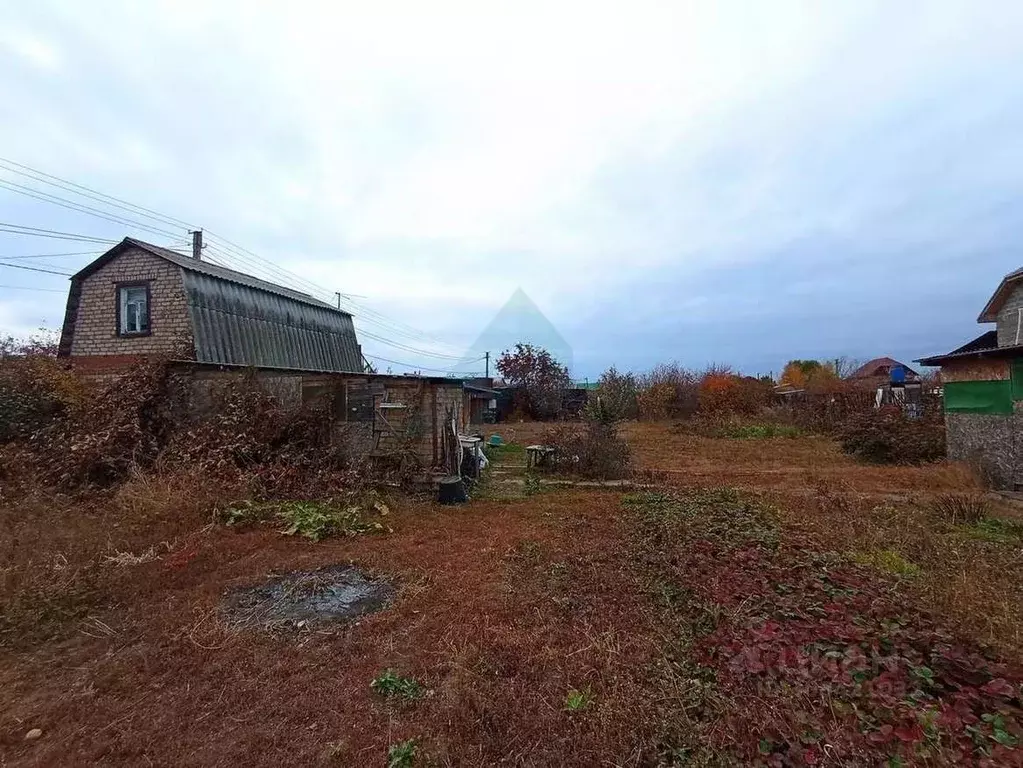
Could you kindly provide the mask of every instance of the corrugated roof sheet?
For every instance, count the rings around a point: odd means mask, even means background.
[[[254,277],[245,273],[205,261],[195,259],[188,255],[132,238],[125,238],[123,242],[135,246],[178,265],[184,269],[260,290],[276,294],[314,306],[326,307],[332,311],[345,313],[326,302],[315,298],[308,294]]]
[[[294,368],[334,372],[358,372],[362,370],[362,358],[351,316],[322,303],[301,302],[286,295],[251,286],[200,271],[186,268],[182,273],[198,362],[263,367]]]

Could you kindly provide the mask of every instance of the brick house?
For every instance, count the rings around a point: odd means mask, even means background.
[[[138,358],[157,354],[207,364],[281,368],[328,372],[363,372],[362,356],[351,315],[309,295],[173,251],[127,237],[72,277],[58,354],[80,370],[91,372],[115,371]]]
[[[424,466],[455,467],[456,434],[467,429],[470,405],[462,380],[442,377],[394,376],[365,373],[352,315],[306,294],[237,271],[128,237],[72,276],[58,354],[80,372],[92,378],[114,378],[141,359],[157,356],[170,360],[176,374],[189,380],[194,408],[208,407],[216,383],[250,372],[259,386],[288,408],[326,399],[335,426],[360,435],[368,455],[382,457],[413,450]]]
[[[995,327],[951,352],[917,360],[925,366],[941,366],[948,454],[950,458],[976,462],[999,488],[1015,489],[1023,483],[1023,343],[1023,268],[1006,275],[978,317],[978,324],[994,323]]]

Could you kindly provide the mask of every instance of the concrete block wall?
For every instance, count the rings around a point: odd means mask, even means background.
[[[159,354],[171,354],[177,357],[191,357],[193,353],[191,328],[180,268],[139,249],[132,249],[122,254],[83,280],[73,331],[71,356],[137,356]],[[118,336],[117,307],[119,299],[115,284],[134,281],[150,281],[150,334],[145,336]]]
[[[1013,489],[1015,483],[1023,478],[1019,477],[1019,453],[1016,443],[1023,425],[1023,414],[1019,410],[1012,414],[946,413],[946,436],[948,457],[953,460],[969,462],[978,466],[993,482],[996,488]]]

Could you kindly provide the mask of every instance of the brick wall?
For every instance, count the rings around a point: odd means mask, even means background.
[[[191,329],[183,287],[180,268],[139,249],[133,249],[125,252],[83,280],[74,326],[71,350],[71,357],[172,354],[178,357],[192,357]],[[150,280],[150,320],[151,334],[146,336],[122,337],[117,334],[117,283]]]
[[[1020,322],[1020,311],[1023,307],[1023,283],[1019,283],[1014,288],[1003,306],[999,311],[997,317],[997,342],[999,347],[1017,345],[1017,326]],[[1023,325],[1021,325],[1019,339],[1019,343],[1023,343]]]
[[[424,467],[439,466],[444,463],[445,430],[450,430],[449,416],[454,416],[459,433],[468,428],[467,396],[459,383],[416,378],[359,374],[330,374],[261,370],[256,372],[255,379],[261,389],[274,397],[287,408],[296,408],[305,403],[323,402],[329,404],[333,414],[335,431],[352,443],[354,439],[367,455],[385,457],[407,447],[413,450]],[[239,369],[220,370],[182,364],[176,369],[191,378],[191,407],[201,412],[214,406],[216,389],[246,373]],[[355,411],[350,407],[358,403],[365,406]],[[382,402],[401,407],[380,407]]]

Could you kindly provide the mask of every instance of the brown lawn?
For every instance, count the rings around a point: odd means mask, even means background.
[[[415,738],[419,765],[625,765],[683,764],[707,745],[698,743],[700,710],[687,707],[691,694],[664,672],[665,662],[684,652],[656,595],[671,578],[700,586],[701,572],[669,575],[622,490],[574,489],[445,509],[423,500],[394,500],[389,533],[313,542],[279,535],[272,526],[243,531],[210,524],[210,504],[217,492],[191,478],[160,483],[141,480],[112,496],[85,503],[48,495],[0,507],[0,609],[0,765],[386,765],[389,746]],[[921,616],[933,617],[959,641],[1003,659],[1018,659],[1023,648],[1023,546],[1011,526],[968,529],[935,523],[928,508],[936,493],[971,490],[973,481],[963,468],[944,463],[918,468],[868,467],[849,460],[826,438],[733,440],[692,437],[661,424],[630,424],[624,428],[643,482],[670,488],[733,486],[765,507],[783,536],[855,563]],[[391,607],[341,627],[270,632],[235,631],[223,622],[217,608],[226,590],[258,583],[271,574],[350,562],[393,581],[399,592]],[[370,689],[371,681],[389,667],[422,683],[427,693],[415,702],[388,701]],[[515,424],[495,428],[508,440],[524,443],[539,439],[543,425]],[[118,553],[142,554],[152,546],[156,558],[136,565],[110,561]],[[1006,520],[1019,514],[1011,502],[990,501],[993,517]],[[571,712],[565,703],[571,690],[582,692],[586,704]],[[726,764],[736,759],[723,742],[717,759]],[[667,737],[691,742],[684,750],[666,745]],[[43,730],[41,739],[23,740],[33,727]]]

